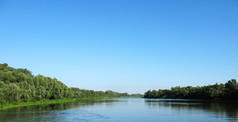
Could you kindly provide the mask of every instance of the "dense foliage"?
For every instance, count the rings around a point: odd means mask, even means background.
[[[185,87],[179,87],[179,86],[171,88],[170,90],[166,89],[167,90],[150,90],[146,92],[145,91],[144,97],[147,98],[172,98],[191,99],[209,99],[207,100],[214,99],[237,100],[238,98],[238,85],[235,79],[231,79],[233,80],[229,80],[227,83],[223,84],[218,84],[206,86],[199,87],[201,86],[193,87],[189,86]]]
[[[70,88],[66,86],[66,85],[54,78],[47,77],[40,75],[34,76],[29,70],[25,69],[16,69],[8,66],[8,64],[0,64],[0,104],[16,102],[36,101],[41,100],[57,99],[66,98],[78,98],[82,97],[103,96],[117,97],[126,96],[130,96],[126,93],[119,93],[111,91],[101,91],[85,90],[77,88]]]

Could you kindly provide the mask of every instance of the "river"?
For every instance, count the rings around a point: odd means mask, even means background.
[[[116,98],[110,101],[94,102],[91,101],[85,102],[68,103],[62,104],[58,104],[35,106],[31,106],[14,108],[0,111],[0,121],[3,122],[13,121],[26,122],[38,121],[61,122],[157,122],[164,121],[173,122],[177,121],[182,122],[193,122],[191,121],[200,122],[217,122],[234,121],[238,121],[238,105],[229,103],[207,103],[196,101],[191,100],[187,100],[161,99],[154,99],[132,98]]]

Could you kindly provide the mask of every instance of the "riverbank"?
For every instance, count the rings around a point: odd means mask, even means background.
[[[83,102],[90,101],[92,102],[109,101],[111,102],[115,100],[103,100],[106,98],[115,98],[113,97],[85,97],[83,98],[74,98],[60,99],[48,100],[32,101],[27,102],[13,103],[0,104],[0,110],[8,109],[13,108],[26,106],[41,105],[56,104],[60,104],[74,102]]]

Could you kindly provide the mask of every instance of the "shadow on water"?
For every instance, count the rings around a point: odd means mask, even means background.
[[[110,104],[115,101],[110,100],[92,101],[88,100],[90,101],[76,102],[69,103],[53,104],[45,105],[27,106],[14,108],[2,110],[0,110],[0,120],[1,122],[10,121],[49,121],[53,121],[57,118],[54,117],[58,117],[61,114],[68,114],[66,113],[60,113],[59,111],[67,110],[69,109],[82,107],[98,105],[103,104],[111,105]],[[55,116],[47,117],[49,115],[53,115],[51,114],[55,114]],[[45,120],[44,119],[45,117]]]
[[[145,99],[145,101],[146,105],[152,108],[161,107],[171,108],[172,110],[179,111],[187,110],[192,111],[197,111],[210,112],[214,113],[217,117],[221,116],[225,116],[227,118],[237,119],[238,117],[238,104],[237,104],[234,102],[210,102],[198,100],[192,100],[174,99]]]

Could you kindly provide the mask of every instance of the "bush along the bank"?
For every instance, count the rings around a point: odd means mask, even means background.
[[[34,76],[29,70],[25,69],[16,69],[8,66],[8,64],[0,64],[0,104],[11,103],[15,103],[31,101],[48,100],[54,99],[71,98],[94,97],[100,96],[117,97],[130,96],[126,93],[121,93],[110,91],[101,91],[85,90],[77,88],[70,88],[66,86],[66,85],[54,78],[47,77],[40,75],[38,75]]]
[[[144,93],[144,98],[170,98],[189,99],[197,99],[216,100],[238,100],[238,85],[236,80],[235,79],[231,79],[233,80],[230,80],[224,84],[217,84],[213,85],[192,87],[193,86],[182,87],[176,86],[178,87],[173,87],[170,89],[160,90],[162,89],[156,90],[150,90]]]

